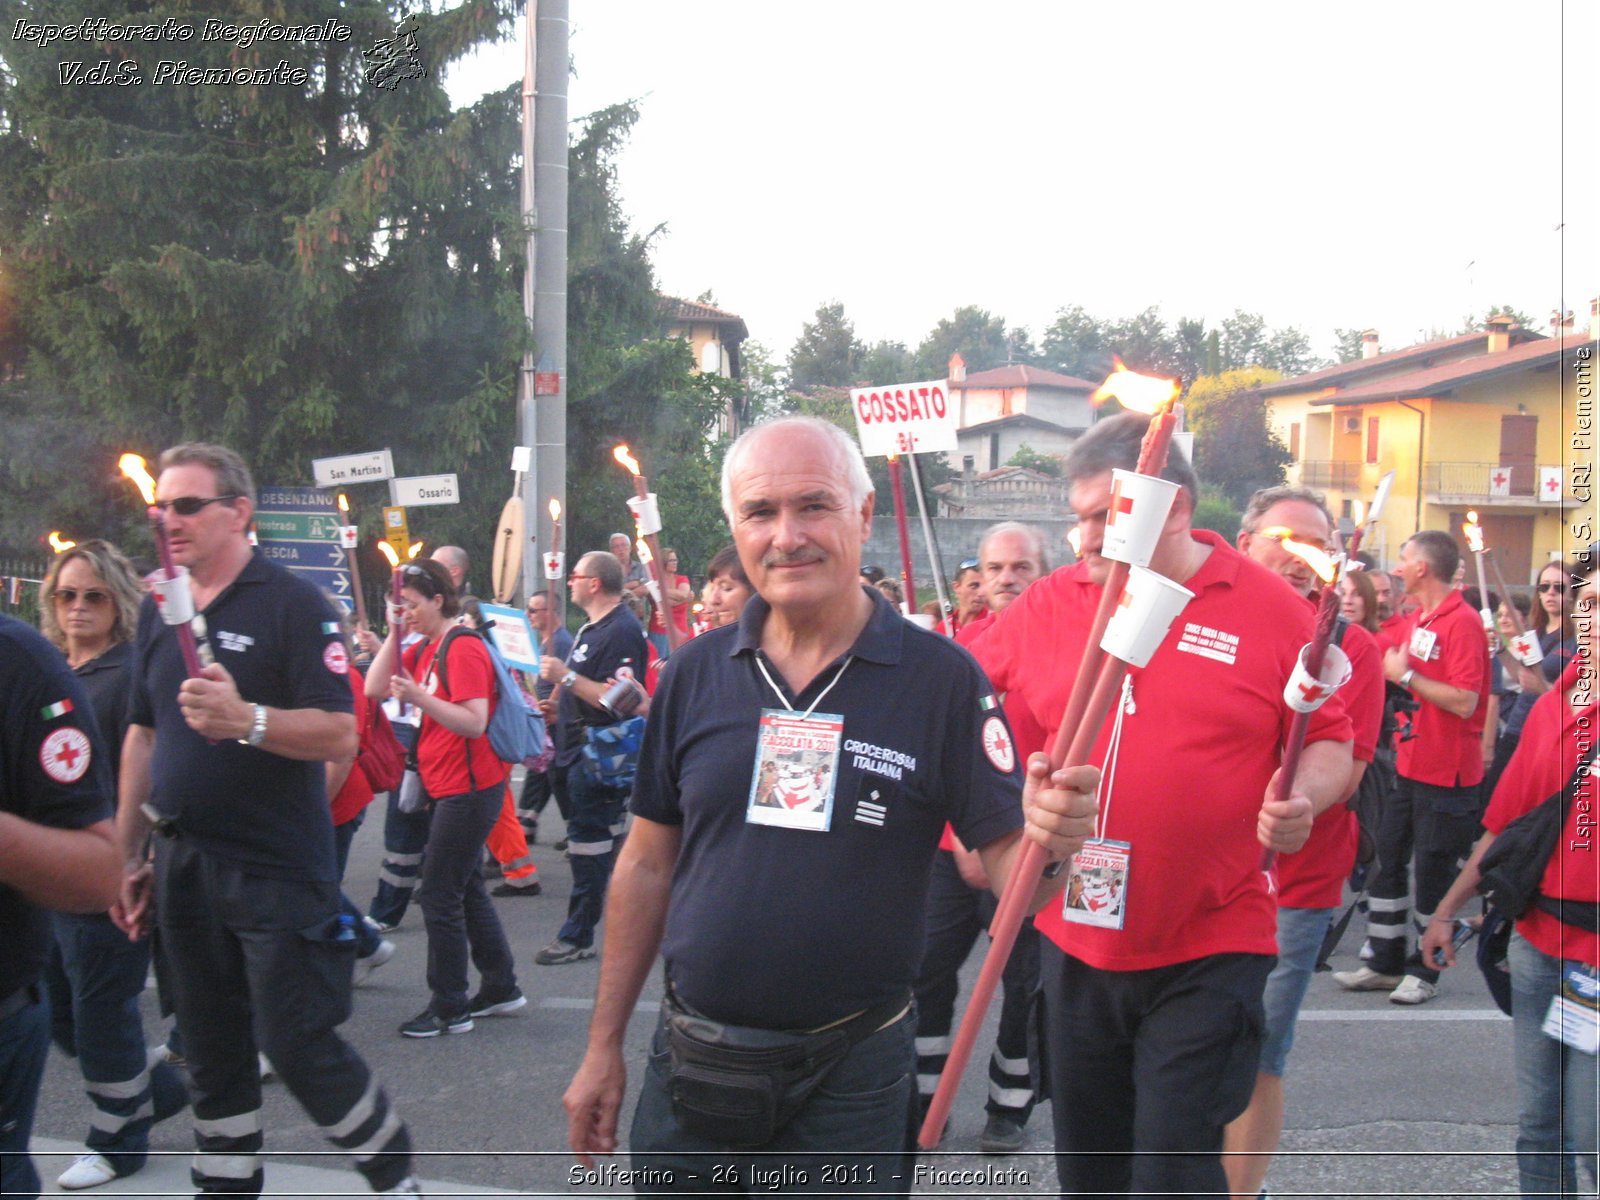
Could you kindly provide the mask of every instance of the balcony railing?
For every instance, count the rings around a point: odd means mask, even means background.
[[[1353,489],[1360,488],[1362,465],[1355,462],[1331,460],[1307,460],[1300,464],[1300,486],[1324,489]]]
[[[1443,462],[1426,464],[1424,470],[1425,490],[1429,495],[1487,499],[1492,495],[1491,482],[1494,475],[1502,473],[1510,490],[1492,494],[1531,498],[1536,490],[1536,473],[1531,467],[1515,468],[1490,462]]]

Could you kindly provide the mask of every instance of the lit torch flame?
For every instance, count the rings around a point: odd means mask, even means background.
[[[344,492],[337,493],[337,503],[340,510],[343,514],[348,514],[350,509],[348,500]]]
[[[54,552],[60,554],[78,545],[74,540],[64,539],[60,536],[59,531],[52,530],[48,536],[48,543]]]
[[[1478,523],[1479,518],[1476,510],[1470,510],[1463,525],[1463,532],[1467,539],[1470,552],[1475,554],[1483,552],[1485,548],[1482,527]]]
[[[561,517],[562,507],[558,499],[552,497],[549,502],[548,508],[552,521],[559,522]]]
[[[155,481],[148,471],[146,461],[142,456],[127,452],[120,457],[119,466],[120,472],[137,486],[147,505],[155,505]]]
[[[399,558],[396,552],[390,544],[385,541],[378,544],[380,551],[387,560],[392,569],[399,567]]]
[[[424,547],[425,541],[419,541],[411,544],[408,548],[407,555],[408,559],[415,559]]]
[[[621,444],[614,449],[613,454],[616,461],[628,470],[630,474],[636,477],[642,475],[642,469],[638,461],[631,453],[627,444]]]
[[[1145,375],[1128,370],[1120,357],[1113,356],[1115,370],[1091,397],[1091,402],[1097,405],[1114,398],[1126,409],[1152,415],[1159,412],[1176,400],[1180,390],[1178,381]]]
[[[1283,527],[1272,527],[1262,531],[1262,536],[1278,541],[1285,550],[1304,561],[1327,585],[1335,582],[1339,575],[1339,560],[1320,548],[1295,541],[1292,536],[1292,531]]]

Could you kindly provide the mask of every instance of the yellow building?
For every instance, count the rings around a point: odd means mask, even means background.
[[[1383,518],[1364,545],[1383,565],[1392,565],[1404,540],[1419,529],[1447,529],[1466,547],[1460,529],[1468,511],[1478,511],[1487,542],[1509,585],[1530,584],[1541,565],[1595,536],[1578,529],[1574,516],[1592,511],[1594,365],[1600,319],[1592,319],[1587,340],[1558,325],[1556,337],[1545,338],[1497,317],[1486,331],[1381,354],[1371,333],[1364,359],[1265,386],[1258,393],[1268,407],[1269,421],[1290,451],[1289,482],[1323,490],[1340,522],[1356,520],[1385,472],[1397,473]],[[1591,436],[1574,436],[1586,423]]]
[[[744,319],[738,315],[700,302],[661,296],[660,305],[669,335],[680,337],[689,342],[697,369],[703,373],[717,375],[737,381],[742,378],[741,346],[750,335]],[[720,418],[717,433],[732,438],[740,432],[739,414],[730,402],[729,408]]]

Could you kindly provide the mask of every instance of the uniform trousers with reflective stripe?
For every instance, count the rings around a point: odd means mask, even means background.
[[[978,937],[988,927],[997,903],[992,892],[973,888],[961,878],[952,853],[942,850],[935,858],[928,894],[924,956],[915,986],[918,1015],[916,1032],[918,1093],[923,1107],[930,1103],[949,1053],[960,970]],[[985,1111],[1025,1124],[1037,1099],[1037,1068],[1029,1060],[1029,1030],[1039,975],[1039,939],[1030,917],[1025,921],[1002,974],[1003,997],[995,1045],[989,1062],[989,1094]]]
[[[406,912],[420,877],[424,849],[428,840],[431,821],[431,807],[425,806],[416,812],[406,813],[399,808],[399,787],[387,793],[384,833],[384,853],[376,893],[367,912],[373,921],[392,926],[398,925]],[[405,722],[395,722],[394,727],[395,737],[409,751],[418,736],[416,727]]]
[[[106,1157],[119,1177],[137,1172],[146,1162],[151,1124],[179,1112],[189,1100],[181,1070],[146,1048],[139,1003],[151,961],[151,940],[132,941],[103,914],[53,914],[55,943],[45,979],[50,997],[53,1041],[66,1055],[77,1058],[93,1110],[85,1147]]]
[[[264,878],[211,855],[182,837],[156,839],[155,903],[163,955],[192,1080],[197,1149],[191,1176],[199,1193],[259,1196],[262,1189],[259,1050],[268,1056],[281,1080],[333,1145],[348,1152],[374,1191],[392,1188],[410,1173],[410,1136],[365,1063],[334,1030],[349,1016],[355,938],[339,917],[337,884]]]
[[[530,886],[537,881],[537,866],[529,850],[526,833],[518,817],[509,780],[504,788],[501,810],[487,837],[486,845],[490,854],[501,867],[504,879],[518,886]]]
[[[589,779],[581,760],[562,770],[564,780],[556,784],[569,797],[568,854],[573,880],[567,919],[558,934],[558,939],[583,949],[593,945],[620,839],[625,826],[627,790],[603,787]]]

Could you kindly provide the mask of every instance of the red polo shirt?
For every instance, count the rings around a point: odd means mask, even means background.
[[[1566,698],[1588,661],[1581,655],[1571,662],[1555,687],[1539,698],[1529,712],[1516,750],[1499,781],[1483,820],[1485,828],[1497,835],[1516,818],[1534,808],[1554,792],[1565,787],[1588,744],[1592,744],[1600,714],[1596,696],[1600,691],[1593,668],[1589,668],[1586,706],[1576,713]],[[1596,837],[1596,778],[1592,773],[1583,780],[1573,800],[1556,849],[1540,882],[1540,892],[1552,898],[1591,903],[1600,901],[1600,849]],[[1546,954],[1600,966],[1600,935],[1584,932],[1532,906],[1515,925],[1526,939]]]
[[[1307,844],[1300,851],[1277,858],[1278,900],[1280,907],[1303,908],[1333,908],[1341,902],[1343,884],[1351,872],[1357,851],[1359,828],[1355,813],[1344,803],[1337,803],[1318,816]],[[1346,627],[1341,646],[1351,661],[1351,678],[1338,694],[1343,700],[1354,729],[1353,758],[1360,763],[1371,763],[1381,728],[1385,691],[1381,654],[1374,639],[1363,627],[1351,624]]]
[[[1452,590],[1431,613],[1415,612],[1405,638],[1398,644],[1409,645],[1408,665],[1421,677],[1440,681],[1479,695],[1471,716],[1460,718],[1418,696],[1419,707],[1410,720],[1415,736],[1398,744],[1397,771],[1408,779],[1440,787],[1468,787],[1480,783],[1484,775],[1481,742],[1486,716],[1491,671],[1482,617],[1466,605],[1459,591]]]
[[[1109,930],[1066,922],[1058,899],[1037,914],[1036,926],[1062,949],[1092,966],[1107,969],[1147,969],[1225,952],[1275,953],[1276,901],[1260,868],[1256,820],[1293,715],[1281,697],[1295,660],[1312,633],[1313,612],[1280,578],[1239,554],[1210,531],[1192,532],[1211,554],[1184,586],[1197,594],[1176,620],[1146,669],[1131,672],[1134,711],[1125,715],[1114,777],[1102,802],[1106,838],[1132,843],[1125,929]],[[1013,706],[1023,700],[1040,727],[1052,731],[1060,721],[1101,593],[1081,563],[1059,569],[1026,589],[974,643],[972,652]],[[1338,694],[1312,716],[1308,740],[1351,740],[1351,726]],[[1090,758],[1095,765],[1105,764],[1113,722],[1107,719]]]
[[[423,785],[430,797],[439,798],[462,794],[501,783],[509,773],[508,766],[497,757],[486,733],[470,740],[453,733],[423,714],[417,746],[417,756]],[[463,635],[452,640],[447,655],[448,689],[442,683],[435,668],[435,655],[440,641],[421,641],[405,653],[405,666],[429,693],[458,704],[470,699],[488,699],[488,715],[492,718],[498,700],[494,668],[481,639]],[[471,758],[469,773],[468,752],[469,745]]]

